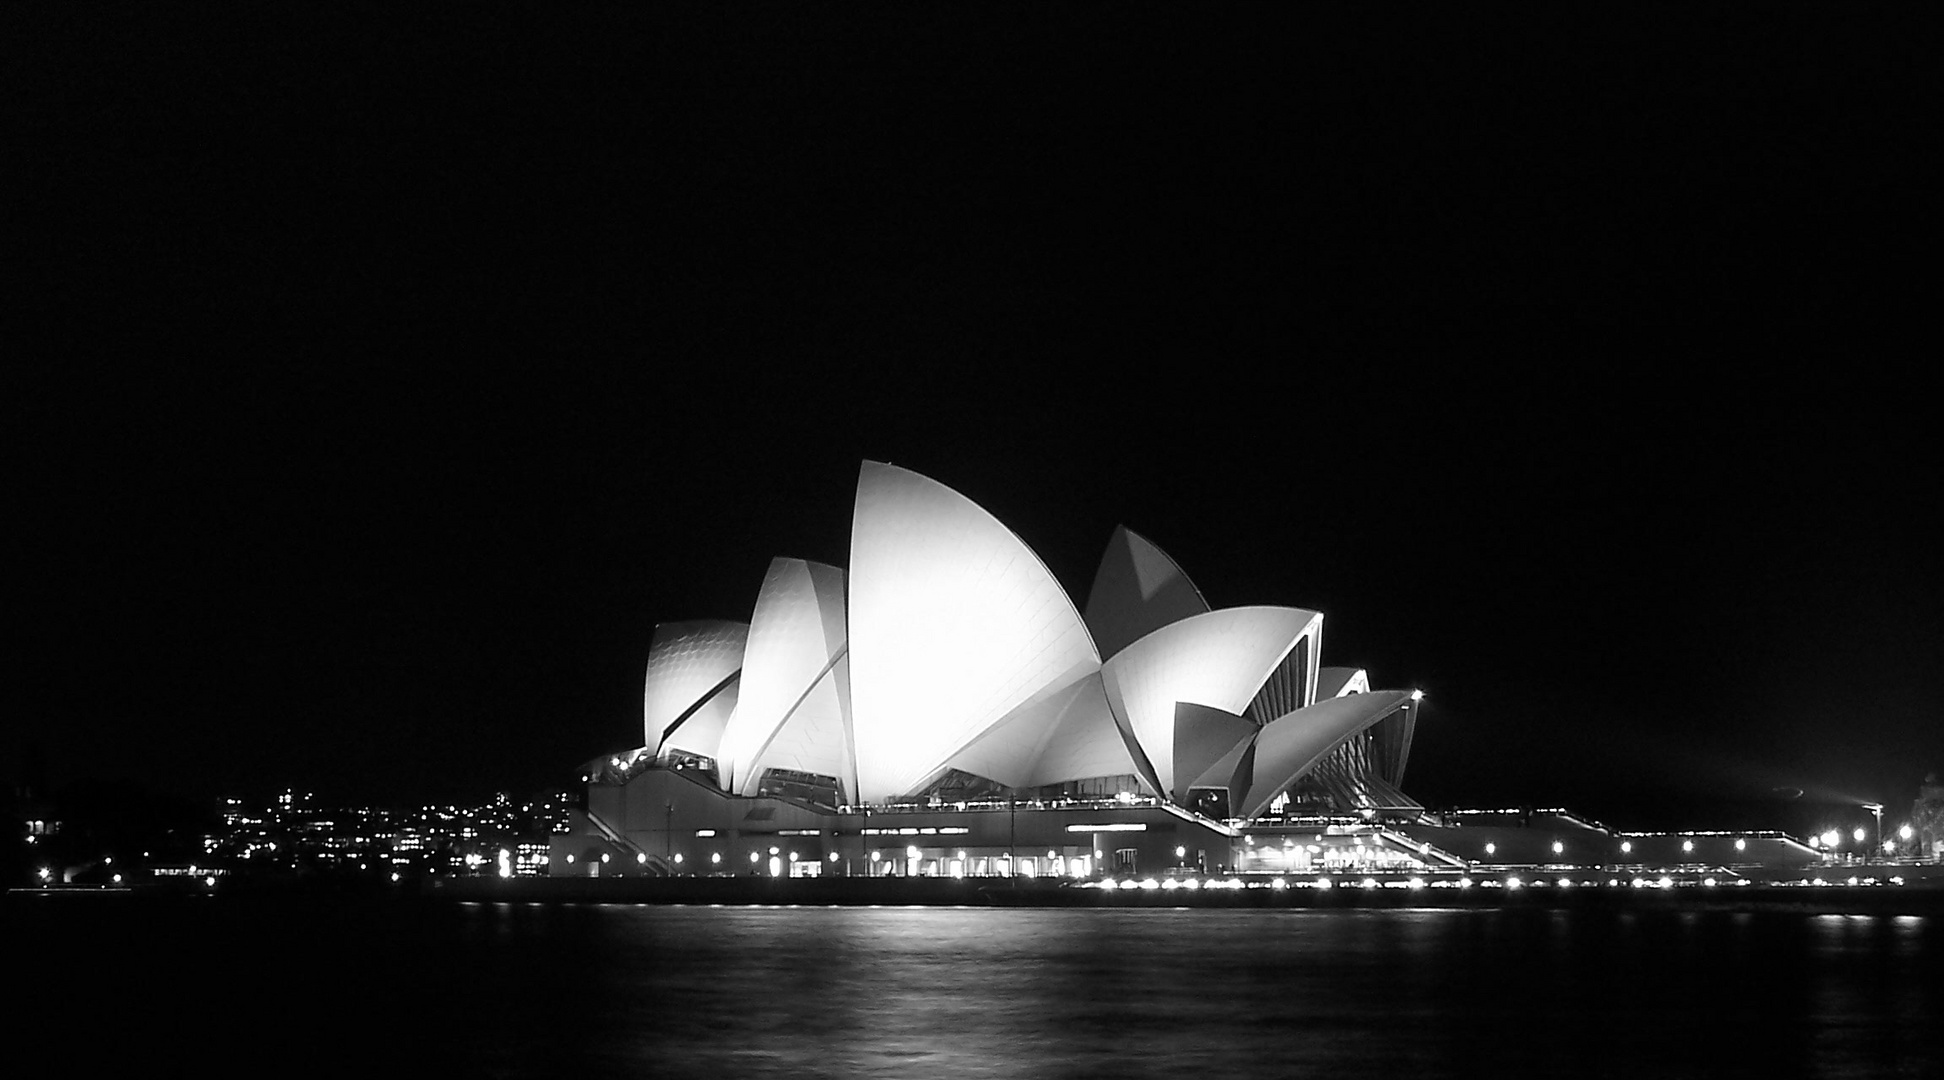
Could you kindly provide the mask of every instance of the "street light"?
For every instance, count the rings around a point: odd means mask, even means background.
[[[864,858],[870,835],[869,816],[870,807],[868,803],[863,803],[860,798],[860,808],[862,816],[862,824],[859,830],[859,855],[860,861]],[[847,860],[846,865],[846,876],[850,874],[850,868]],[[866,871],[866,877],[871,876],[870,868],[867,864]],[[877,859],[873,855],[870,861],[874,863]]]
[[[1876,821],[1876,832],[1877,848],[1881,849],[1882,833],[1882,823],[1883,803],[1863,803],[1861,807],[1874,814]],[[1858,836],[1859,842],[1862,837]]]

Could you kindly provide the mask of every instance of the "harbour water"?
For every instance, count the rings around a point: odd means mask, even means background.
[[[289,1069],[417,1070],[440,1076],[976,1077],[1729,1076],[1944,1077],[1944,929],[1936,916],[1670,910],[1458,909],[1163,910],[679,906],[211,899],[207,902],[10,904],[5,918],[13,981],[30,991],[11,1019],[29,1059],[56,1065],[263,1075]]]

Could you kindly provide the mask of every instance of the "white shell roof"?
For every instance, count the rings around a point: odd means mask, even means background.
[[[913,471],[866,461],[860,471],[853,521],[849,582],[850,676],[860,798],[869,801],[909,793],[1023,702],[1090,673],[1100,662],[1091,637],[1066,593],[1034,553],[1005,526],[961,494]]]
[[[743,794],[755,793],[764,768],[777,767],[837,777],[849,784],[855,769],[850,765],[847,705],[838,692],[838,672],[846,642],[843,572],[836,567],[799,559],[779,558],[771,562],[756,603],[744,653],[737,708],[723,736],[719,758],[725,788]]]
[[[644,745],[658,749],[672,726],[741,667],[748,628],[747,624],[720,619],[658,624],[652,638],[644,685]],[[682,748],[714,756],[714,743],[707,750],[686,745]],[[713,717],[692,716],[706,727]]]
[[[1211,610],[1209,605],[1187,575],[1160,547],[1122,525],[1111,536],[1089,593],[1083,617],[1103,657],[1111,657],[1130,644],[1158,628]]]
[[[1253,773],[1246,798],[1231,803],[1231,812],[1245,818],[1259,815],[1281,790],[1317,764],[1321,759],[1353,735],[1383,719],[1412,700],[1410,691],[1376,691],[1327,699],[1288,714],[1264,726],[1256,737]]]
[[[1108,706],[1098,670],[1029,700],[951,758],[949,766],[1016,788],[1033,788],[1074,780],[1135,772],[1134,760]]]
[[[905,468],[865,461],[857,484],[849,572],[802,559],[772,561],[749,625],[720,619],[658,625],[644,687],[644,741],[649,752],[677,749],[715,757],[726,789],[753,795],[765,769],[779,768],[837,777],[848,800],[872,802],[912,793],[949,766],[1020,789],[1133,771],[1155,792],[1181,802],[1194,782],[1230,786],[1232,812],[1249,817],[1344,740],[1410,703],[1406,691],[1371,692],[1363,669],[1315,667],[1322,615],[1310,610],[1266,606],[1212,610],[1164,551],[1124,527],[1116,531],[1094,581],[1085,621],[1039,558],[1003,524],[956,491]],[[1306,697],[1282,670],[1286,663],[1313,673],[1314,703],[1257,728],[1255,722]],[[1291,650],[1310,637],[1305,664],[1295,665]],[[1103,665],[1096,639],[1114,650]]]
[[[1240,715],[1299,638],[1322,621],[1318,612],[1284,607],[1239,607],[1208,612],[1154,630],[1109,659],[1104,668],[1104,685],[1115,716],[1146,756],[1141,772],[1159,795],[1174,791],[1174,727],[1177,702],[1188,702]]]

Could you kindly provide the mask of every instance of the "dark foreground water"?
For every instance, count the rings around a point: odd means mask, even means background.
[[[8,981],[28,993],[11,1011],[13,1060],[96,1072],[111,1067],[189,1075],[357,1074],[761,1077],[1944,1076],[1944,930],[1937,917],[1657,911],[1439,910],[1044,910],[242,902],[127,904],[69,900],[7,909]]]

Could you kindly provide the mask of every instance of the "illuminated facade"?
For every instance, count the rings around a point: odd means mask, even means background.
[[[794,873],[867,872],[888,862],[938,873],[1018,872],[1027,858],[1064,875],[1157,860],[1229,867],[1246,821],[1270,815],[1397,817],[1422,810],[1399,791],[1420,696],[1414,691],[1372,691],[1363,670],[1319,667],[1324,616],[1310,609],[1264,606],[1212,609],[1179,566],[1150,541],[1122,527],[1113,534],[1082,611],[1020,537],[964,495],[908,469],[865,461],[857,480],[848,568],[786,558],[772,561],[749,622],[699,621],[658,625],[648,655],[642,747],[590,763],[588,813],[558,855],[615,860],[668,872],[765,871],[771,858]],[[888,835],[927,843],[872,843]],[[562,857],[555,873],[582,873]]]

